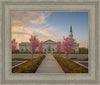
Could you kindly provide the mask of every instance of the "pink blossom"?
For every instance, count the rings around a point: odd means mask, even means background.
[[[61,42],[57,42],[56,48],[57,52],[61,52]]]
[[[40,42],[39,44],[38,51],[41,52],[42,52],[43,48],[43,42]]]
[[[36,36],[31,36],[30,41],[30,49],[33,53],[38,46],[39,44],[38,38],[37,40]]]
[[[74,45],[74,40],[69,38],[64,38],[64,41],[62,43],[62,50],[67,54],[71,53],[72,51],[73,53]]]
[[[13,39],[12,42],[12,51],[13,53],[16,49],[17,45],[16,39]]]

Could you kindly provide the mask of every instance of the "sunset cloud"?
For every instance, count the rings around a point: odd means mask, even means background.
[[[19,29],[21,30],[16,30],[16,29],[15,27],[15,31],[13,27],[12,35],[18,35],[18,36],[22,35],[23,37],[23,35],[28,36],[33,35],[37,35],[38,37],[39,38],[44,40],[49,39],[56,39],[57,41],[57,36],[54,31],[55,31],[55,29],[51,27],[47,27],[49,28],[43,28],[45,29],[37,28],[39,29],[35,28],[23,28],[25,29],[21,28]],[[19,38],[20,38],[20,37],[19,36]]]
[[[12,26],[27,26],[29,23],[34,24],[40,24],[45,23],[47,17],[51,15],[50,14],[49,12],[38,12],[40,13],[36,12],[12,12]]]

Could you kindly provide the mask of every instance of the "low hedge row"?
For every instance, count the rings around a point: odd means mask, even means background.
[[[53,52],[53,54],[66,54],[63,52]]]
[[[72,62],[67,59],[66,59],[63,57],[59,55],[54,55],[55,58],[60,65],[66,74],[67,73],[87,73],[89,71],[87,69],[83,68],[82,67],[78,65],[73,62]]]
[[[46,55],[42,55],[34,59],[30,60],[27,62],[12,69],[12,73],[35,73],[37,69],[41,63],[45,56]]]
[[[12,54],[32,54],[32,52],[12,52]],[[45,52],[33,52],[33,54],[45,54]]]

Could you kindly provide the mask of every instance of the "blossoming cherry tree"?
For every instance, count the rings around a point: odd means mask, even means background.
[[[17,45],[16,39],[13,39],[12,42],[12,52],[15,52]]]
[[[74,39],[66,38],[64,38],[64,41],[62,43],[62,49],[65,53],[65,55],[66,53],[68,57],[68,53],[69,55],[72,51],[73,53],[74,47]]]
[[[37,38],[35,37],[37,36],[31,36],[30,40],[29,38],[30,42],[30,49],[32,52],[32,60],[33,58],[33,51],[34,53],[36,49],[39,45],[39,42]]]
[[[56,48],[57,52],[61,52],[61,42],[57,42]]]
[[[38,47],[38,51],[41,52],[43,51],[43,42],[40,42]]]

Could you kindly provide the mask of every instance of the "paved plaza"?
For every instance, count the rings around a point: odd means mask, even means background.
[[[37,73],[64,73],[62,69],[55,59],[52,54],[47,54],[46,56],[40,65],[36,72]]]

